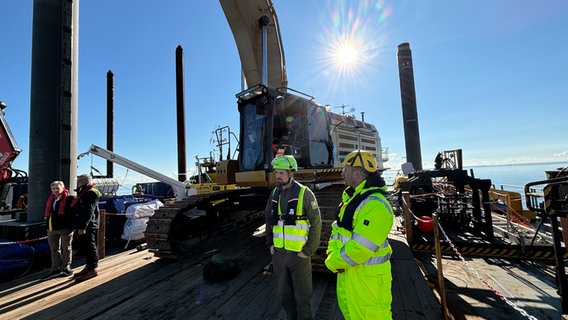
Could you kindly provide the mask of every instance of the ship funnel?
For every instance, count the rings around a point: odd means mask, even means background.
[[[422,170],[421,148],[420,142],[417,109],[415,91],[412,58],[409,43],[403,43],[398,46],[398,61],[403,117],[406,152],[406,160],[411,163],[416,171]]]

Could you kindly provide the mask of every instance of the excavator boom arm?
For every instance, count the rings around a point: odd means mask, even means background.
[[[173,188],[175,192],[176,200],[181,200],[189,195],[189,189],[187,189],[186,184],[169,177],[121,156],[115,153],[94,144],[92,144],[89,149],[89,150],[79,155],[78,159],[88,154],[96,155],[102,158],[130,169],[167,184]]]
[[[220,0],[220,3],[233,33],[240,57],[243,75],[246,81],[248,88],[260,83],[272,87],[287,87],[288,83],[285,65],[285,59],[281,36],[276,13],[271,0]],[[266,28],[266,47],[264,52],[263,45],[263,32],[261,24],[267,22]],[[263,83],[263,69],[267,72],[266,79],[268,83]]]

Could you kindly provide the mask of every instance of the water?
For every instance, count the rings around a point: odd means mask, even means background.
[[[491,179],[493,185],[498,189],[510,187],[516,187],[523,188],[527,183],[532,182],[546,180],[547,178],[545,171],[552,171],[564,168],[568,166],[568,163],[564,162],[556,162],[554,163],[539,163],[525,164],[503,165],[483,166],[463,168],[468,170],[473,169],[474,176],[477,178],[487,179]]]
[[[496,189],[505,189],[515,191],[523,190],[524,186],[530,182],[545,180],[547,178],[545,171],[556,170],[560,168],[564,168],[568,166],[568,162],[552,162],[548,163],[532,163],[520,164],[479,166],[463,167],[471,176],[471,169],[475,178],[486,179],[490,179]],[[383,173],[383,176],[388,185],[392,185],[397,172],[397,170],[388,170]]]

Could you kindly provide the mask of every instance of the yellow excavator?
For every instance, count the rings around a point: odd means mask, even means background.
[[[315,102],[314,98],[288,87],[282,43],[276,14],[271,0],[219,0],[233,32],[241,60],[244,81],[252,85],[235,95],[241,124],[238,135],[238,156],[234,159],[218,161],[214,165],[214,181],[199,181],[185,186],[187,190],[180,190],[176,201],[157,210],[148,222],[145,237],[149,250],[161,258],[182,258],[198,249],[201,243],[216,233],[223,233],[235,228],[250,226],[257,227],[264,223],[264,210],[271,189],[277,184],[270,163],[277,154],[290,154],[296,158],[299,168],[295,175],[296,180],[309,186],[314,192],[319,203],[324,224],[320,248],[312,260],[315,267],[324,267],[326,241],[329,237],[331,221],[335,218],[335,209],[340,201],[343,182],[340,163],[349,152],[355,149],[369,150],[375,154],[381,169],[383,165],[380,139],[375,126],[350,116],[331,112],[329,108]],[[212,163],[207,166],[211,173]]]

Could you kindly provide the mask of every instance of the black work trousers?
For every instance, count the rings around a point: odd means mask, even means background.
[[[283,308],[286,313],[289,320],[312,319],[311,302],[313,286],[312,281],[312,274],[311,259],[298,257],[296,252],[288,251],[282,248],[276,248],[275,252],[272,256],[273,268],[277,283],[277,291]]]
[[[89,226],[85,231],[85,234],[78,236],[80,241],[82,251],[84,252],[86,261],[86,266],[88,270],[96,269],[98,266],[99,257],[98,255],[96,237],[97,233],[97,229],[95,229]]]

